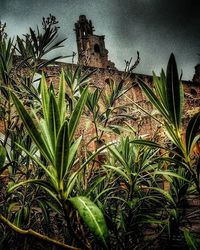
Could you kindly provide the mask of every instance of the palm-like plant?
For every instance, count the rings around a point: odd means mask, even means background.
[[[11,93],[12,99],[29,135],[42,155],[46,159],[47,165],[45,165],[38,159],[36,155],[32,155],[29,151],[19,145],[18,145],[39,167],[43,169],[47,178],[29,180],[17,184],[10,188],[10,192],[19,186],[31,183],[37,184],[44,188],[57,203],[58,205],[63,211],[68,224],[70,227],[69,208],[70,210],[69,202],[78,210],[80,215],[91,230],[106,248],[107,244],[108,232],[101,210],[90,200],[84,196],[74,196],[73,193],[77,178],[81,170],[96,156],[97,152],[91,156],[80,166],[78,170],[73,170],[73,166],[79,161],[76,158],[77,151],[81,141],[81,137],[74,139],[75,132],[85,103],[87,98],[87,87],[83,89],[82,93],[75,106],[69,118],[65,101],[65,88],[64,73],[62,72],[59,88],[58,97],[52,87],[48,90],[44,76],[42,77],[40,89],[41,93],[42,115],[37,116],[34,112],[30,115],[26,110],[15,94]]]
[[[183,106],[184,104],[182,82],[179,80],[178,73],[175,58],[173,54],[170,57],[167,68],[166,76],[163,70],[159,79],[157,76],[156,78],[155,73],[153,78],[155,87],[153,91],[149,86],[139,79],[139,83],[142,89],[148,98],[151,102],[157,109],[163,117],[164,121],[164,127],[166,134],[172,143],[175,147],[173,151],[174,155],[173,159],[171,158],[164,158],[168,161],[172,161],[178,165],[183,167],[190,172],[190,175],[194,182],[197,190],[200,195],[200,174],[198,161],[194,161],[192,156],[192,152],[196,142],[199,140],[200,136],[198,132],[200,125],[200,111],[191,118],[185,131],[185,136],[181,135],[184,129],[181,125],[181,123],[183,116]],[[147,140],[145,143],[151,145]],[[161,145],[156,145],[159,147]]]

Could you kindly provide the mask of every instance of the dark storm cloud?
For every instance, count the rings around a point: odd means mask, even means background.
[[[157,32],[164,31],[171,33],[179,32],[180,35],[181,31],[184,36],[187,32],[191,34],[191,36],[200,34],[199,29],[196,28],[200,26],[199,9],[199,0],[175,0],[171,1],[155,0],[147,1],[149,0],[136,0],[134,1],[125,1],[124,5],[120,6],[116,19],[118,23],[118,32],[128,39],[132,37],[131,28],[133,31],[135,27],[139,26],[143,26],[147,28],[146,32],[157,29]],[[120,3],[121,1],[117,1]]]
[[[75,37],[73,29],[74,25],[80,14],[86,14],[87,18],[92,19],[97,34],[102,35],[106,35],[106,46],[109,51],[110,59],[114,61],[119,68],[123,69],[123,61],[135,55],[137,50],[140,50],[141,62],[136,71],[151,74],[152,70],[160,71],[161,67],[165,67],[170,53],[174,51],[180,66],[184,72],[184,76],[187,80],[192,78],[194,65],[200,60],[197,55],[200,51],[200,34],[199,29],[200,25],[199,4],[199,0],[81,0],[33,0],[0,0],[0,19],[7,22],[7,30],[10,35],[22,34],[27,31],[29,26],[34,27],[41,23],[42,16],[48,16],[49,12],[57,17],[60,22],[60,31],[61,37],[68,37],[65,48],[61,50],[64,55],[69,54],[76,49]]]
[[[199,29],[200,25],[199,6],[199,0],[176,0],[172,1],[154,0],[136,0],[134,1],[125,1],[123,5],[119,3],[123,1],[117,1],[120,7],[116,19],[117,23],[115,31],[120,34],[119,39],[130,48],[131,44],[141,52],[142,60],[145,64],[141,64],[138,68],[142,71],[158,70],[165,65],[164,61],[166,61],[170,53],[173,52],[177,55],[177,58],[181,61],[180,66],[184,71],[184,78],[191,78],[193,73],[193,67],[198,60],[197,54],[200,50],[200,34]],[[153,61],[154,66],[151,65]]]

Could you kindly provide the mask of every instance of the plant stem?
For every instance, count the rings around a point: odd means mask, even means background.
[[[130,101],[143,112],[152,118],[160,124],[164,125],[162,122],[155,117],[150,114],[149,112],[144,109],[130,98],[125,94],[123,95]]]
[[[35,237],[52,244],[58,246],[59,246],[65,249],[77,250],[81,250],[80,249],[72,246],[67,245],[63,243],[49,237],[41,234],[31,229],[25,230],[22,229],[18,227],[5,218],[4,216],[0,214],[0,221],[1,221],[10,228],[14,231],[18,233],[23,235],[27,235]]]

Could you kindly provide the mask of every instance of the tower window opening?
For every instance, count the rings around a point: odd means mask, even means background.
[[[95,44],[94,47],[94,52],[96,53],[100,53],[100,48],[98,44]]]
[[[193,87],[191,90],[191,94],[194,96],[197,96],[197,92]]]

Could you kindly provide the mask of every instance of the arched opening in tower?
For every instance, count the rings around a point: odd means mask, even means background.
[[[95,44],[94,47],[94,52],[96,53],[100,53],[100,48],[98,44]]]
[[[197,91],[193,88],[191,88],[191,93],[193,96],[197,96]]]

